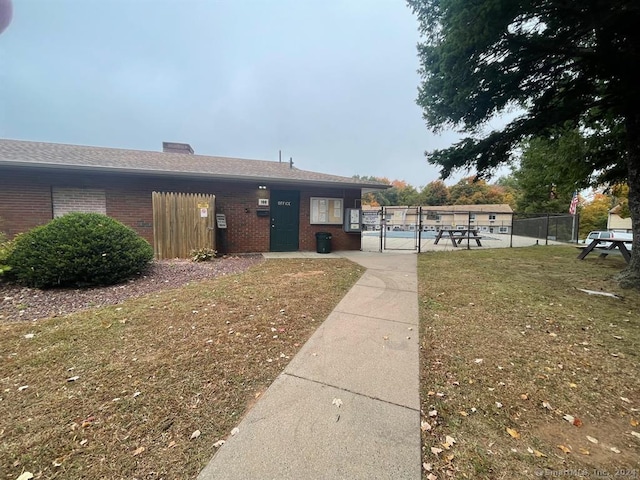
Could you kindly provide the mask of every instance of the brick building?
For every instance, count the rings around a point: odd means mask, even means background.
[[[211,194],[215,196],[215,214],[224,214],[227,228],[216,233],[224,240],[219,245],[227,253],[278,251],[313,251],[316,247],[315,232],[332,233],[332,249],[337,250],[360,250],[360,234],[345,233],[343,226],[345,208],[359,208],[363,191],[387,188],[387,185],[297,169],[291,162],[250,160],[196,155],[188,144],[164,142],[162,152],[141,151],[0,139],[0,229],[11,237],[71,211],[104,213],[131,227],[152,244],[154,240],[154,221],[152,192]]]

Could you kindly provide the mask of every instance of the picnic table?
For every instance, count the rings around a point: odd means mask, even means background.
[[[599,252],[599,257],[606,258],[608,254],[618,251],[620,252],[627,263],[629,263],[631,255],[625,243],[631,243],[631,240],[607,239],[595,239],[587,246],[579,246],[582,250],[577,257],[577,259],[583,260],[586,256],[595,251]],[[602,247],[598,245],[603,244]],[[608,244],[610,245],[603,245]]]
[[[464,239],[475,240],[478,246],[482,246],[481,241],[480,241],[482,237],[478,235],[478,230],[475,228],[464,228],[462,229],[440,229],[434,241],[434,245],[438,243],[443,237],[451,240],[454,247],[458,247]]]

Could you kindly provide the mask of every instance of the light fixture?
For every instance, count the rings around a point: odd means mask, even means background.
[[[261,190],[265,190],[267,189],[266,185],[260,185],[257,187]]]

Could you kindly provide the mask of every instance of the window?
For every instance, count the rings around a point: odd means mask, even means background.
[[[469,223],[471,223],[475,222],[476,218],[476,215],[472,213],[470,214],[469,215]]]
[[[508,233],[508,227],[499,227],[499,233]]]
[[[310,211],[311,215],[310,224],[331,224],[342,225],[343,221],[343,200],[338,198],[327,198],[311,197]]]
[[[491,221],[495,221],[496,219],[496,214],[491,213],[490,215],[489,213],[489,220]]]

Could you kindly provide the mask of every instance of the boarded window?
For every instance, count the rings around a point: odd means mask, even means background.
[[[105,191],[101,189],[73,188],[52,187],[53,216],[56,218],[72,212],[106,214],[106,198]]]

